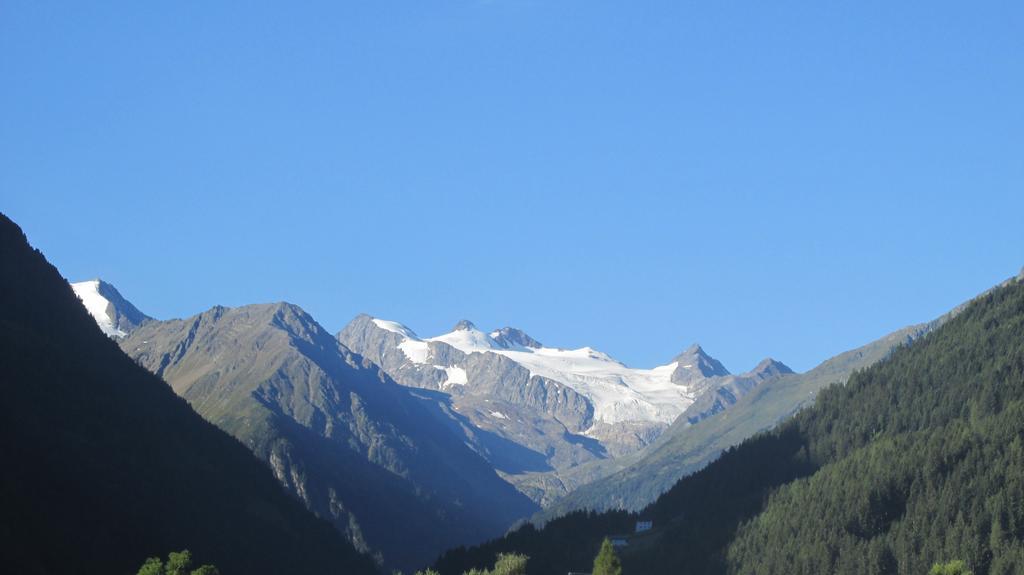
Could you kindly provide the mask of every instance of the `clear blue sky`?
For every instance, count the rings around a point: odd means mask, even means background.
[[[6,0],[0,5],[0,206],[69,278],[107,278],[144,311],[159,318],[187,316],[213,306],[284,300],[300,304],[333,333],[359,312],[400,320],[424,335],[440,334],[464,316],[486,329],[512,323],[552,346],[594,346],[634,366],[658,365],[695,340],[737,373],[769,354],[799,370],[907,324],[927,320],[1021,269],[1024,257],[1024,15],[1021,2],[620,2],[533,0],[281,3],[235,2],[47,2]]]

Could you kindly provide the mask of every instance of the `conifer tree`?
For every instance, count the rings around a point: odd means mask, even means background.
[[[609,539],[605,538],[602,543],[601,549],[595,559],[593,569],[593,575],[621,575],[622,571],[621,564]]]

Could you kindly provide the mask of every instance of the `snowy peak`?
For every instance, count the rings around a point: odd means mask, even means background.
[[[144,322],[151,319],[140,311],[120,294],[114,286],[100,279],[95,279],[86,281],[70,283],[74,291],[102,331],[111,338],[122,338]]]
[[[445,343],[465,353],[482,352],[501,348],[501,346],[488,335],[480,330],[469,320],[461,320],[456,324],[451,332],[426,340]]]
[[[504,327],[488,334],[499,346],[506,349],[521,348],[541,349],[543,345],[522,331],[518,329],[510,327]]]
[[[478,353],[499,355],[525,369],[529,378],[538,377],[557,385],[562,385],[585,398],[592,404],[594,420],[609,424],[624,422],[648,422],[669,423],[693,401],[693,390],[670,380],[676,363],[647,370],[630,368],[606,354],[589,347],[570,349],[545,347],[521,330],[508,327],[485,333],[467,320],[462,320],[449,333],[429,338],[403,337],[397,348],[403,355],[402,365],[432,366],[447,371],[448,383],[461,382],[471,386],[475,385],[472,376],[453,379],[452,367],[465,369],[465,365],[448,363],[445,346],[449,346],[467,356]],[[339,337],[344,342],[352,342],[356,349],[368,348],[376,351],[380,346],[361,343],[355,327],[345,329]],[[385,329],[398,333],[397,323],[373,320]]]
[[[687,384],[699,379],[729,375],[729,371],[717,360],[708,355],[699,345],[694,344],[673,359],[677,366],[672,375],[672,383]]]
[[[377,327],[386,331],[399,334],[404,337],[414,339],[420,339],[412,330],[400,323],[392,321],[379,319],[364,315],[362,315],[353,321],[370,320]]]

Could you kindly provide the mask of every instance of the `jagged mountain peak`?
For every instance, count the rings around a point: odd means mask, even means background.
[[[796,373],[785,364],[770,357],[762,360],[750,373],[755,376],[762,377],[772,377],[782,375]]]
[[[122,338],[144,322],[151,319],[123,297],[113,285],[99,278],[71,283],[73,290],[102,331],[111,338]]]
[[[713,377],[730,375],[730,373],[720,362],[706,353],[699,344],[693,344],[673,359],[677,366],[671,377],[673,383],[686,385],[697,380]]]
[[[699,344],[695,343],[689,347],[674,358],[673,361],[679,363],[679,367],[698,370],[705,377],[710,377],[720,375],[728,375],[729,371],[717,360],[707,354]]]
[[[706,356],[706,353],[698,343],[694,343],[678,354],[672,361],[681,361],[689,359],[696,356]]]
[[[523,331],[512,327],[503,327],[489,334],[491,338],[501,346],[505,348],[523,347],[525,348],[540,349],[544,345],[531,337]]]

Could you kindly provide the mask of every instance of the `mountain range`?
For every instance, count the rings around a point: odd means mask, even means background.
[[[690,421],[698,421],[725,409],[758,385],[792,371],[782,363],[766,359],[750,373],[734,376],[696,344],[666,364],[650,369],[630,368],[594,348],[566,349],[545,346],[521,330],[507,326],[486,334],[464,319],[449,332],[433,338],[421,338],[401,323],[360,315],[339,332],[338,341],[377,364],[397,382],[406,386],[442,392],[449,395],[452,407],[465,422],[462,428],[466,441],[487,458],[502,475],[537,502],[546,505],[568,492],[555,474],[590,462],[614,459],[647,446],[684,413]]]
[[[328,519],[360,550],[374,554],[383,566],[410,569],[428,562],[444,549],[491,538],[569,491],[555,474],[588,462],[613,460],[649,444],[683,414],[687,421],[700,421],[725,409],[759,385],[791,372],[784,364],[768,359],[747,374],[733,375],[695,344],[661,367],[635,370],[590,347],[574,350],[546,347],[519,329],[505,327],[486,334],[464,319],[447,334],[425,340],[400,323],[359,315],[334,338],[299,307],[284,303],[225,308],[219,306],[185,320],[159,321],[144,315],[107,282],[93,280],[71,284],[102,330],[116,340],[127,355],[164,380],[208,420],[235,436],[269,465],[280,482],[318,516]]]
[[[333,337],[299,307],[284,303],[213,309],[185,320],[157,321],[141,313],[107,283],[95,280],[73,285],[99,326],[135,361],[163,378],[203,416],[239,439],[270,466],[279,481],[317,515],[331,521],[358,549],[375,554],[380,565],[410,569],[424,564],[446,548],[484,541],[529,515],[539,525],[578,510],[642,510],[687,475],[699,471],[731,447],[773,427],[811,403],[822,389],[878,362],[943,325],[963,307],[929,323],[907,327],[799,374],[771,358],[736,376],[695,344],[661,367],[634,369],[593,348],[567,349],[546,346],[522,330],[507,326],[486,333],[464,319],[443,335],[423,338],[401,323],[360,314]]]

